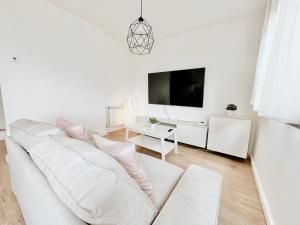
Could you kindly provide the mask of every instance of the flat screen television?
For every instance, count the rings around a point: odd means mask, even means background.
[[[153,73],[148,73],[148,100],[149,104],[171,105],[178,106],[203,107],[204,84],[205,82],[205,68],[199,68],[197,69],[192,69],[173,71]]]

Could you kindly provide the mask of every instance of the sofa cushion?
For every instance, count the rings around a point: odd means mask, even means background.
[[[46,177],[53,189],[62,201],[80,218],[88,223],[96,225],[109,224],[125,225],[129,224],[134,225],[149,225],[153,220],[157,212],[155,207],[151,201],[141,190],[119,163],[104,152],[100,151],[93,146],[81,141],[61,136],[50,136],[42,138],[32,146],[28,150],[33,160]]]
[[[215,172],[192,164],[185,172],[171,195],[153,224],[154,225],[180,225],[184,224],[193,225],[217,225],[218,219],[218,214],[222,181],[221,175]]]
[[[60,116],[58,116],[56,122],[56,126],[62,130],[71,138],[73,138],[84,141],[90,144],[94,145],[93,136],[93,134],[98,134],[98,133],[92,130],[87,129],[81,125],[76,125],[64,118]]]
[[[39,137],[50,135],[61,135],[65,136],[65,133],[61,130],[55,126],[46,123],[38,122],[26,119],[20,119],[10,124],[10,134],[15,141],[17,143],[26,149],[28,148],[36,142],[38,141]]]
[[[141,164],[137,159],[136,154],[135,146],[133,143],[125,142],[113,141],[98,135],[93,135],[94,139],[95,146],[104,151],[110,155],[115,159],[125,168],[128,173],[138,184],[143,191],[152,199],[152,186],[151,182]]]
[[[156,207],[160,210],[163,206],[165,202],[168,198],[176,185],[180,179],[183,173],[183,169],[180,168],[163,161],[141,153],[137,153],[137,156],[145,171],[149,177],[151,181],[153,187],[152,192],[152,196]]]
[[[57,116],[56,122],[56,126],[61,129],[63,130],[68,127],[73,126],[74,126],[74,124],[64,118],[60,116],[58,118]]]
[[[79,140],[86,141],[86,143],[88,139],[88,135],[86,129],[81,125],[73,125],[75,126],[71,126],[64,129],[65,133],[71,138],[74,138]]]

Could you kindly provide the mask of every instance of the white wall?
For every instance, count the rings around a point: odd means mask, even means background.
[[[38,0],[0,0],[0,38],[0,79],[6,120],[8,124],[13,121],[20,118],[26,118],[50,122],[54,122],[57,115],[62,115],[75,122],[97,130],[105,129],[105,33],[80,19],[44,1]],[[19,63],[9,62],[13,55],[19,57]]]
[[[300,196],[300,129],[286,124],[270,120],[260,118],[258,122],[255,141],[253,150],[251,154],[252,162],[263,204],[265,209],[265,213],[270,225],[298,225],[300,220],[299,208]]]
[[[210,25],[194,31],[156,41],[151,54],[147,56],[140,57],[135,57],[135,85],[134,92],[140,107],[140,114],[149,114],[161,117],[166,117],[162,106],[147,104],[148,100],[147,74],[150,72],[155,72],[202,67],[206,67],[206,71],[204,101],[204,109],[198,108],[167,106],[167,111],[171,118],[187,120],[205,120],[209,114],[225,114],[225,106],[230,103],[235,103],[239,108],[238,114],[242,116],[254,116],[249,103],[254,75],[260,37],[263,21],[263,12],[259,14],[241,18],[237,18],[218,24]]]
[[[241,18],[210,26],[191,32],[156,41],[152,54],[144,57],[134,57],[133,62],[125,42],[112,38],[84,21],[44,1],[36,0],[23,1],[19,0],[1,1],[0,16],[1,35],[0,50],[0,80],[3,93],[4,107],[7,124],[17,119],[25,117],[31,119],[54,122],[56,115],[62,115],[77,123],[99,130],[105,129],[105,105],[118,105],[123,103],[125,97],[133,95],[138,99],[142,114],[151,114],[165,117],[161,106],[147,105],[147,73],[151,72],[199,67],[207,67],[204,105],[203,109],[180,107],[167,107],[169,114],[174,118],[190,120],[200,120],[211,114],[219,114],[224,112],[224,107],[229,103],[235,103],[239,106],[241,115],[251,115],[248,103],[250,95],[261,25],[263,17],[259,14],[254,17]],[[12,63],[8,60],[13,56],[19,57],[19,63]]]
[[[110,37],[112,36],[107,36],[106,42],[107,50],[106,56],[107,62],[107,105],[110,106],[122,105],[124,103],[124,99],[129,96],[133,94],[132,89],[133,83],[132,85],[133,76],[132,72],[133,68],[132,62],[132,58],[130,53],[125,39],[120,41],[120,40]]]

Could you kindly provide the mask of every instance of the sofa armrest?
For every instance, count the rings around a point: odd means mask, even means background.
[[[222,179],[221,175],[208,169],[205,169],[195,165],[191,165],[185,172],[161,211],[153,223],[153,225],[216,225],[218,221],[218,214]]]
[[[76,216],[56,195],[50,186],[46,178],[36,166],[31,159],[31,158],[22,147],[15,142],[11,137],[6,137],[5,141],[9,162],[9,170],[12,188],[16,196],[25,221],[27,225],[88,225]]]

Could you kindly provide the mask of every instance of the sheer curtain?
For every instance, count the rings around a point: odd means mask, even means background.
[[[255,82],[251,102],[255,111],[261,116],[277,119],[289,123],[300,124],[300,0],[270,0],[268,4],[263,33],[257,65]]]

